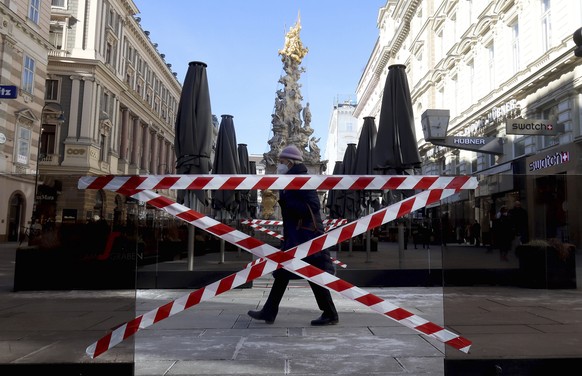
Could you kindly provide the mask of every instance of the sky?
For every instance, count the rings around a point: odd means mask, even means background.
[[[285,74],[278,51],[283,48],[285,35],[301,15],[301,41],[309,50],[301,65],[306,71],[299,80],[304,105],[309,101],[312,114],[313,137],[321,138],[318,144],[324,157],[329,122],[334,103],[348,99],[356,100],[355,91],[378,37],[377,18],[379,9],[386,4],[386,0],[347,1],[340,0],[173,0],[162,2],[151,0],[133,0],[139,10],[142,29],[150,32],[150,40],[158,45],[158,51],[165,55],[165,60],[177,74],[178,81],[183,84],[189,61],[206,62],[212,112],[220,119],[223,114],[232,115],[236,132],[237,143],[246,143],[249,154],[262,154],[269,151],[268,140],[272,137],[271,122],[277,90],[283,87],[277,80]]]

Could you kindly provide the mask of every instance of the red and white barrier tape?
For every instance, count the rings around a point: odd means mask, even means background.
[[[249,219],[243,219],[245,220],[241,220],[242,224],[246,224],[267,225],[278,226],[283,225],[283,221],[275,220],[271,220]],[[347,219],[324,219],[323,222],[324,225],[334,225],[334,227],[340,225],[347,223]]]
[[[279,226],[283,225],[283,221],[279,220],[267,220],[251,219],[247,219],[242,221],[243,224],[253,224],[262,225]]]
[[[242,220],[241,224],[246,224],[258,230],[281,240],[284,239],[283,235],[273,230],[263,227],[252,222],[254,220]],[[346,269],[347,266],[348,265],[335,258],[331,256],[332,263]],[[334,227],[338,227],[341,222],[337,221]],[[331,228],[328,226],[325,230],[327,232]],[[348,220],[341,220],[346,222]],[[252,263],[247,264],[251,265]],[[282,225],[282,221],[281,222]]]
[[[86,351],[88,355],[94,358],[142,329],[239,285],[251,281],[276,269],[282,267],[304,278],[360,303],[418,332],[436,339],[468,354],[472,342],[460,336],[348,283],[301,260],[306,256],[322,250],[336,243],[350,238],[452,195],[457,190],[441,190],[425,191],[344,226],[331,231],[299,246],[286,251],[280,251],[273,247],[219,222],[151,191],[140,191],[123,189],[117,192],[127,195],[161,209],[193,225],[217,236],[264,259],[245,269],[136,318],[120,326],[107,335],[88,347]]]
[[[335,228],[343,225],[347,223],[348,222],[347,219],[334,219],[332,220],[328,220],[327,224],[324,220],[324,225],[326,225],[324,229],[325,232],[329,232],[331,230]]]
[[[268,228],[262,227],[261,224],[267,225],[280,226],[283,224],[283,221],[266,220],[250,219],[241,220],[241,224],[245,224],[250,226],[258,230],[266,233],[280,239],[283,239],[283,236],[276,231]],[[346,223],[347,223],[347,219],[326,219],[322,221],[325,226],[324,231],[327,232],[336,227],[338,227]]]
[[[78,180],[78,189],[104,189],[116,191],[121,189],[140,190],[177,189],[184,190],[263,190],[267,189],[278,190],[290,189],[341,190],[392,190],[473,189],[477,188],[478,183],[476,177],[464,176],[399,175],[251,175],[220,175],[142,175],[122,176],[116,175],[94,176],[83,176]]]
[[[283,240],[283,235],[276,231],[261,226],[257,224],[251,223],[250,222],[250,221],[243,220],[241,224],[246,224],[257,230],[258,230],[281,240]]]

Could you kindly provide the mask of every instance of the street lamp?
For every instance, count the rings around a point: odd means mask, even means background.
[[[45,124],[56,124],[61,125],[66,121],[61,103],[55,102],[46,102],[41,110],[41,114],[38,145],[37,152],[35,178],[33,208],[33,220],[31,224],[34,224],[34,220],[38,217],[37,209],[38,211],[38,193],[39,167],[42,146],[43,126]],[[44,111],[51,108],[51,116]]]

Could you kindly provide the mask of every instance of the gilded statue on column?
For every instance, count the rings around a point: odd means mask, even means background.
[[[279,54],[284,57],[288,57],[295,61],[296,63],[300,64],[302,60],[308,52],[308,48],[304,47],[300,38],[301,23],[300,22],[300,16],[298,16],[298,20],[294,26],[290,28],[285,37],[285,43],[283,49],[279,50]]]

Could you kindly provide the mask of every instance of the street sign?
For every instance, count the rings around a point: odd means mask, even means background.
[[[17,98],[18,94],[18,90],[16,86],[10,85],[0,85],[0,99],[13,99]]]

